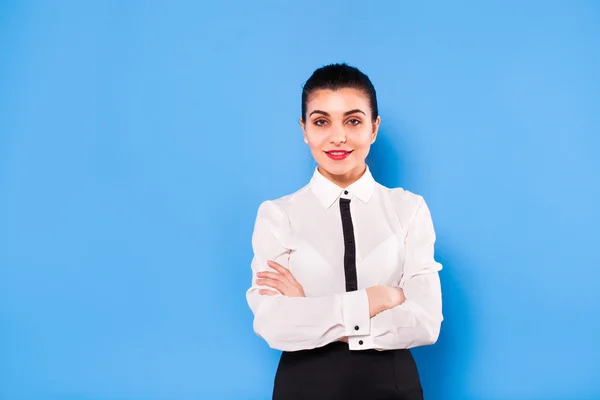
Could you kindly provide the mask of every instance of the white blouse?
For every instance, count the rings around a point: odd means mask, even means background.
[[[443,318],[440,280],[438,273],[443,267],[434,258],[435,234],[429,210],[422,197],[400,188],[387,188],[376,182],[368,167],[362,177],[346,189],[339,187],[321,175],[316,168],[310,183],[295,193],[273,200],[263,202],[259,208],[252,238],[254,256],[251,264],[253,283],[246,293],[247,301],[254,315],[254,331],[274,349],[289,351],[318,348],[347,335],[350,350],[376,349],[380,350],[409,348],[436,343]],[[287,268],[303,287],[306,297],[289,297],[279,293],[275,295],[260,295],[259,288],[274,289],[256,284],[256,273],[262,271],[275,271],[267,265],[267,260],[272,260]],[[340,198],[349,198],[356,245],[356,269],[358,280],[358,291],[345,292],[344,243],[339,203]],[[403,288],[406,299],[405,303],[379,313],[370,319],[368,298],[365,289],[377,285],[395,286]]]

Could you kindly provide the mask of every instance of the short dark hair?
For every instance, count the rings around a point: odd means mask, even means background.
[[[324,66],[315,70],[311,76],[303,86],[302,95],[302,121],[306,122],[306,108],[310,95],[315,91],[323,89],[336,90],[346,88],[353,88],[363,91],[369,99],[373,122],[379,116],[375,89],[368,76],[355,67],[350,66],[345,63],[337,63]]]

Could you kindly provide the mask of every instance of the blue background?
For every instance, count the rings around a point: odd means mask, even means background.
[[[415,350],[427,399],[600,399],[600,320],[598,228],[600,224],[600,3],[595,1],[431,2],[419,6],[405,2],[324,1],[266,2],[0,2],[0,399],[117,399],[268,399],[279,354],[252,333],[252,316],[243,295],[250,284],[251,234],[259,202],[293,192],[307,183],[315,166],[298,127],[301,85],[318,66],[343,60],[367,72],[378,91],[383,128],[368,160],[376,179],[387,186],[402,186],[426,197],[438,232],[437,258],[442,264],[445,321],[438,344]]]

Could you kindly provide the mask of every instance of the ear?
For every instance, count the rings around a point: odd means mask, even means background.
[[[299,123],[303,132],[303,138],[305,143],[308,144],[308,141],[306,133],[304,121],[303,121],[301,117],[299,120]]]
[[[374,122],[372,124],[372,129],[371,144],[373,144],[376,140],[378,133],[381,120],[379,115]]]

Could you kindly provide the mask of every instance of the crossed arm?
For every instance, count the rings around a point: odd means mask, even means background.
[[[272,348],[288,351],[293,351],[320,347],[335,341],[348,341],[351,350],[408,348],[435,343],[438,338],[442,320],[441,287],[438,272],[442,266],[433,259],[435,236],[428,207],[421,201],[409,227],[405,240],[406,252],[403,277],[398,287],[376,286],[356,291],[317,297],[305,297],[303,289],[288,269],[289,251],[284,244],[283,236],[276,228],[287,223],[285,214],[270,202],[263,203],[259,209],[253,237],[254,258],[252,262],[253,284],[246,294],[248,302],[254,314],[254,329]]]
[[[256,284],[268,287],[272,289],[259,289],[259,294],[263,295],[274,296],[279,294],[290,297],[305,297],[304,291],[302,285],[296,280],[291,272],[286,268],[272,260],[268,260],[267,263],[275,272],[266,271],[257,273]],[[392,308],[403,303],[405,300],[404,292],[401,288],[380,285],[367,288],[366,292],[369,305],[369,318],[373,317],[381,312]],[[344,336],[338,339],[340,341],[348,342],[348,337]]]

